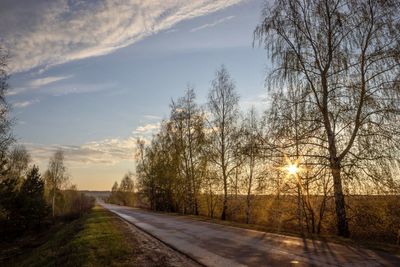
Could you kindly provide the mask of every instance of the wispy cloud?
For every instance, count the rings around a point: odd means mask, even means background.
[[[144,115],[144,118],[150,120],[161,120],[162,118],[160,116],[152,115]]]
[[[29,100],[17,102],[12,103],[12,106],[15,108],[23,108],[27,107],[31,105],[39,102],[39,99],[32,99],[34,100]]]
[[[173,29],[170,29],[164,32],[168,34],[173,33],[178,31],[179,30],[175,28],[171,28]]]
[[[154,135],[158,132],[161,126],[161,122],[158,122],[154,123],[150,123],[140,126],[139,126],[134,130],[132,132],[132,136],[136,139],[140,139],[146,143],[150,143],[153,136]]]
[[[160,123],[156,123],[152,124],[148,124],[141,126],[137,127],[133,132],[133,134],[150,134],[154,133],[160,129]]]
[[[131,137],[130,138],[122,139],[118,138],[89,142],[82,145],[47,145],[27,143],[24,144],[32,156],[33,160],[39,162],[47,161],[54,153],[56,151],[60,149],[65,153],[65,161],[76,164],[107,164],[112,165],[124,160],[133,160],[134,158],[136,138]]]
[[[267,93],[263,93],[255,96],[247,97],[246,97],[240,101],[240,105],[243,110],[248,110],[252,108],[254,108],[260,112],[261,113],[263,112],[270,103],[269,100],[269,94]]]
[[[73,94],[91,93],[110,89],[115,87],[117,83],[111,82],[107,83],[95,84],[70,84],[52,88],[46,92],[54,96],[61,96]]]
[[[13,1],[0,2],[0,16],[2,20],[0,27],[5,46],[12,54],[11,67],[13,72],[26,71],[36,67],[42,68],[79,59],[108,54],[118,49],[132,44],[148,36],[170,28],[181,21],[208,14],[238,3],[243,0],[198,0],[194,1],[180,0],[168,0],[162,1],[148,0],[144,1],[138,0],[69,1],[65,0],[59,0],[49,1],[39,0],[23,2]],[[216,22],[204,27],[210,27],[220,22]]]
[[[47,77],[33,80],[29,84],[33,87],[39,87],[51,84],[51,83],[55,83],[55,82],[63,80],[72,77],[70,76],[51,76]]]
[[[217,25],[225,22],[234,18],[236,16],[229,16],[217,20],[212,23],[208,23],[192,29],[191,28],[190,32],[194,32],[199,31],[204,29],[213,27]]]
[[[143,139],[147,144],[150,140],[151,136],[157,132],[160,127],[160,122],[152,124],[147,124],[137,127],[131,134],[131,135],[125,138],[110,138],[89,142],[79,145],[57,145],[59,144],[49,145],[26,143],[24,144],[31,154],[34,161],[41,162],[47,161],[58,149],[62,149],[65,154],[65,161],[76,164],[106,164],[113,165],[123,161],[127,161],[134,160],[136,148],[136,143],[138,138]]]
[[[73,76],[49,76],[47,77],[32,80],[27,84],[25,86],[14,88],[7,92],[7,95],[15,95],[31,90],[33,90],[58,82],[69,78]]]

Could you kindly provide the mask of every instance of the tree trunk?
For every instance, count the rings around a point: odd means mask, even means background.
[[[226,220],[226,215],[228,206],[227,201],[227,182],[225,178],[224,179],[224,192],[223,207],[221,216],[221,220]]]
[[[213,218],[214,218],[214,200],[212,192],[211,191],[210,198],[210,217]]]
[[[300,181],[299,180],[300,178],[296,178],[298,179],[297,190],[297,212],[298,226],[300,233],[303,233],[303,229],[302,220],[303,220],[302,215],[302,209],[301,204],[302,200],[301,189]],[[296,176],[297,177],[297,173]],[[308,222],[307,223],[308,225]]]
[[[55,200],[56,190],[54,187],[53,191],[52,204],[52,216],[54,219],[55,215]]]
[[[255,164],[255,155],[254,146],[255,148],[254,142],[251,147],[250,161],[249,163],[250,167],[248,187],[247,194],[247,203],[246,218],[246,222],[248,225],[250,221],[250,217],[252,206],[251,208],[252,196],[252,191],[253,179]]]
[[[246,224],[249,224],[250,222],[251,205],[251,179],[253,178],[250,178],[248,190],[247,195],[247,200],[246,205],[247,203],[246,210]]]
[[[228,181],[227,168],[225,160],[225,152],[226,154],[225,147],[225,143],[224,126],[225,124],[223,120],[222,126],[221,141],[222,145],[221,150],[221,160],[222,172],[223,180],[224,192],[223,207],[221,216],[221,220],[226,220],[226,216],[228,205],[227,201],[228,189],[228,184],[227,186]]]
[[[317,234],[320,234],[321,230],[321,227],[324,214],[326,205],[326,193],[324,190],[324,195],[323,200],[320,207],[319,214],[319,218],[317,226]]]
[[[345,201],[342,189],[341,172],[340,174],[341,169],[340,162],[337,160],[333,160],[331,163],[331,168],[334,184],[334,193],[335,203],[337,222],[337,227],[338,235],[341,236],[345,237],[349,237],[350,234],[347,221],[346,212]]]

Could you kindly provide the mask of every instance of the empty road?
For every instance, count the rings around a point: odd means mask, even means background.
[[[308,240],[300,238],[249,230],[192,220],[185,217],[154,213],[138,209],[102,203],[103,206],[139,228],[192,258],[198,262],[207,266],[321,266],[400,266],[400,257],[374,251],[347,246],[324,242]]]

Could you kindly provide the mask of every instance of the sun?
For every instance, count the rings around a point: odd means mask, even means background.
[[[287,166],[287,170],[289,174],[295,175],[299,170],[298,166],[295,164],[291,164]]]

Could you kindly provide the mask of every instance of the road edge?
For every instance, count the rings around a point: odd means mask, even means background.
[[[163,244],[170,248],[176,252],[193,261],[201,266],[205,267],[209,267],[208,266],[196,259],[190,255],[184,252],[183,252],[174,246],[162,240],[156,236],[147,231],[128,220],[119,215],[118,213],[108,209],[107,208],[103,206],[105,209],[114,214],[118,216],[118,218],[127,223],[134,226],[134,227],[151,237],[157,240]]]

